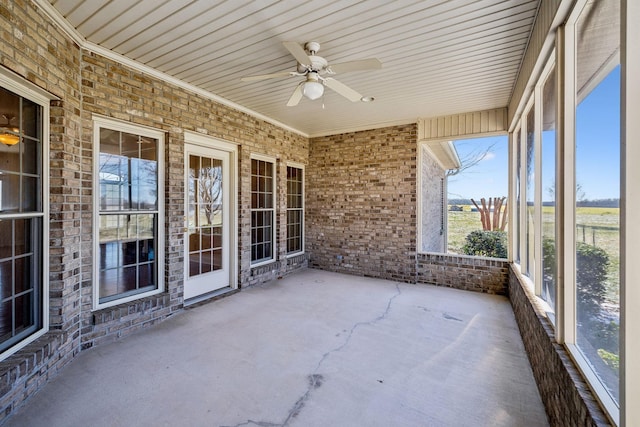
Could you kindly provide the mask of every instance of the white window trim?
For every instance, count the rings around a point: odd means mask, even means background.
[[[277,213],[276,205],[277,199],[276,194],[277,184],[276,186],[277,174],[277,158],[255,153],[250,153],[250,159],[273,163],[272,174],[273,174],[272,181],[272,187],[273,201],[272,206],[273,216],[272,237],[271,235],[272,243],[272,255],[270,259],[262,260],[258,262],[251,261],[251,268],[257,267],[271,263],[276,260],[277,246],[276,238],[277,234],[276,230],[277,224],[276,211]],[[250,239],[250,248],[253,243]],[[250,211],[253,212],[253,208],[250,207]],[[249,256],[251,260],[251,252]]]
[[[528,166],[526,158],[527,156],[527,117],[534,107],[535,98],[533,94],[531,94],[520,120],[520,152],[521,158],[520,181],[520,214],[519,221],[520,239],[519,243],[520,247],[520,265],[523,277],[527,277],[529,284],[534,285],[533,280],[525,273],[529,271],[529,260],[527,250],[528,239],[527,234],[528,225],[527,222],[527,201],[528,197],[527,186],[527,170]]]
[[[640,407],[637,403],[640,395],[640,366],[637,362],[640,358],[640,314],[640,289],[635,269],[640,248],[640,223],[634,219],[640,209],[640,195],[637,191],[637,186],[630,184],[640,182],[640,170],[637,166],[637,160],[640,156],[640,146],[637,142],[637,135],[640,135],[640,101],[637,96],[631,95],[640,93],[640,82],[637,77],[640,73],[640,53],[637,47],[637,42],[640,38],[640,26],[636,25],[640,18],[640,2],[633,0],[622,0],[621,9],[621,83],[622,87],[621,108],[622,125],[621,130],[622,169],[621,190],[621,227],[625,232],[621,240],[620,300],[621,304],[621,349],[620,423],[624,426],[640,425]]]
[[[60,99],[46,91],[6,69],[0,67],[0,86],[41,106],[42,119],[42,214],[38,216],[43,218],[42,225],[42,259],[41,272],[42,276],[40,280],[42,284],[41,291],[41,314],[42,328],[22,340],[0,354],[0,362],[34,341],[49,331],[49,253],[49,200],[50,186],[49,182],[50,170],[49,154],[50,136],[50,101]]]
[[[305,184],[306,178],[306,174],[305,165],[300,163],[292,162],[287,162],[285,167],[291,167],[301,169],[303,174],[302,187],[302,216],[301,239],[301,250],[296,252],[286,253],[285,258],[289,258],[301,255],[305,253],[305,228],[306,220],[305,216],[306,206],[305,202],[306,194],[306,188]],[[289,209],[288,203],[286,210],[288,213]],[[287,196],[288,194],[288,185],[287,187]]]
[[[165,176],[164,159],[165,133],[154,128],[130,123],[93,114],[93,207],[93,291],[93,311],[126,303],[165,292],[164,277],[164,261],[165,245],[164,226],[165,222],[164,205],[164,184]],[[158,249],[156,254],[157,272],[157,289],[150,291],[116,299],[105,303],[99,303],[99,220],[100,216],[99,201],[99,176],[97,172],[99,168],[100,128],[105,128],[153,138],[158,140],[158,202],[157,215],[158,215],[156,243]]]

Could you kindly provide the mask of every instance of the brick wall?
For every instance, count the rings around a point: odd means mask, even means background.
[[[0,363],[0,421],[82,350],[127,335],[164,319],[183,307],[184,130],[190,130],[238,144],[239,207],[238,241],[239,286],[244,287],[284,275],[306,266],[306,255],[285,258],[285,230],[279,229],[277,236],[277,258],[272,264],[256,269],[250,268],[250,153],[259,153],[277,158],[277,220],[284,225],[286,202],[286,162],[308,163],[308,139],[304,137],[117,63],[94,53],[81,49],[62,32],[31,2],[0,0],[0,64],[58,97],[51,105],[50,164],[50,259],[49,294],[51,331]],[[93,312],[93,178],[93,113],[165,131],[165,236],[164,293]]]
[[[555,342],[554,329],[530,288],[522,284],[518,273],[509,268],[509,296],[520,332],[547,415],[552,426],[606,426],[610,424],[565,348]]]
[[[446,254],[417,254],[417,268],[416,283],[422,283],[450,287],[458,289],[500,295],[507,295],[507,289],[509,265],[506,260]]]
[[[416,171],[417,125],[411,124],[400,126],[315,138],[310,141],[307,181],[313,183],[308,189],[306,198],[307,248],[311,255],[310,266],[333,271],[410,282],[414,280],[416,248]]]
[[[81,237],[79,225],[82,219],[81,181],[80,106],[79,52],[77,46],[55,27],[49,23],[39,9],[29,2],[1,0],[0,5],[0,65],[61,99],[50,105],[50,198],[49,202],[50,217],[45,219],[49,222],[49,292],[48,296],[50,331],[0,363],[0,422],[18,405],[40,387],[48,378],[52,377],[79,352],[80,332],[80,291]]]
[[[82,348],[89,348],[95,343],[114,339],[152,324],[182,308],[184,247],[183,235],[184,197],[184,130],[195,131],[238,144],[239,150],[239,286],[247,286],[285,274],[287,264],[279,261],[284,258],[284,243],[286,236],[280,226],[277,236],[278,257],[263,274],[258,274],[250,268],[250,155],[255,152],[277,158],[277,217],[279,224],[284,224],[286,204],[286,165],[287,160],[306,164],[308,148],[307,139],[185,90],[131,69],[91,52],[82,51],[82,105],[84,158],[93,159],[93,113],[164,130],[167,134],[165,155],[166,173],[165,210],[165,285],[169,298],[154,296],[105,310],[110,313],[104,321],[96,322],[97,318],[103,318],[102,313],[91,312],[93,282],[92,273],[93,259],[90,238],[83,254]],[[92,162],[86,162],[83,187],[87,195],[92,193]],[[91,221],[85,221],[83,235],[91,235]],[[92,214],[89,199],[84,213],[90,218]]]
[[[421,157],[421,212],[420,216],[421,224],[421,251],[426,252],[438,252],[442,253],[447,251],[445,239],[445,220],[442,215],[446,215],[445,206],[443,206],[444,197],[443,192],[446,192],[445,175],[445,170],[441,167],[427,150],[423,148],[420,153]]]

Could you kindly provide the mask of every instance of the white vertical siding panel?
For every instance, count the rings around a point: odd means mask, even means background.
[[[444,123],[445,125],[444,117],[439,117],[437,120],[438,124],[437,133],[437,137],[441,137],[446,135],[445,130]]]
[[[481,114],[478,112],[474,113],[473,112],[473,117],[472,132],[475,133],[481,133]]]
[[[434,139],[441,139],[464,136],[468,137],[476,135],[501,133],[507,131],[507,108],[495,109],[475,112],[458,114],[425,119],[419,119],[419,140]]]
[[[487,124],[487,130],[490,132],[495,132],[497,128],[496,124],[497,112],[496,110],[490,110],[486,113],[489,115],[489,121]]]
[[[453,115],[451,118],[451,136],[455,136],[459,135],[459,116],[457,115]]]

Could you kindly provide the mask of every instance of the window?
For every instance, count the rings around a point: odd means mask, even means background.
[[[163,194],[161,172],[164,135],[158,131],[94,117],[95,159],[96,236],[95,265],[95,307],[102,307],[124,302],[162,291],[161,273],[163,240],[160,232],[163,228],[163,216],[159,195]]]
[[[521,129],[517,128],[513,135],[513,143],[515,147],[516,156],[515,163],[515,183],[514,187],[515,191],[515,216],[512,220],[512,222],[515,226],[515,242],[513,246],[515,249],[514,259],[517,263],[521,263],[521,243],[522,239],[521,234],[522,227],[521,220],[522,216],[521,201],[521,195],[522,191],[521,187],[522,183],[521,177],[522,163],[521,130]]]
[[[620,188],[620,72],[619,53],[620,13],[618,1],[605,0],[597,2],[589,2],[582,11],[576,25],[577,41],[575,95],[576,100],[575,157],[575,204],[576,234],[575,238],[576,332],[575,343],[603,386],[617,404],[619,392],[619,271],[620,223],[619,210]]]
[[[275,222],[275,160],[259,156],[255,156],[251,160],[251,260],[252,264],[260,264],[274,260]]]
[[[292,254],[304,251],[303,233],[304,229],[304,185],[303,168],[299,167],[287,166],[287,254]]]
[[[525,157],[525,194],[526,208],[524,209],[525,240],[524,257],[525,255],[525,274],[534,280],[535,262],[535,250],[534,246],[535,238],[535,205],[534,207],[535,198],[535,105],[530,108],[526,118]]]
[[[529,102],[514,128],[513,140],[522,139],[514,161],[516,191],[521,190],[521,228],[514,237],[521,240],[520,257],[516,256],[516,262],[522,265],[522,273],[528,276],[535,285],[535,292],[550,308],[549,318],[557,328],[556,337],[566,346],[592,388],[614,421],[619,418],[620,386],[620,251],[621,235],[620,204],[621,167],[620,110],[621,103],[620,28],[620,2],[615,0],[581,2],[568,19],[563,38],[564,74],[559,75],[552,59],[544,67],[534,88],[534,99]],[[560,122],[556,104],[560,93],[564,104],[561,111],[564,121]],[[557,287],[561,287],[561,298],[556,298]]]
[[[48,231],[47,211],[48,187],[46,181],[48,174],[47,162],[42,161],[48,158],[45,138],[48,133],[48,100],[8,78],[0,75],[0,84],[11,89],[0,88],[0,281],[0,353],[10,354],[45,332],[48,324],[45,314],[48,302],[45,298],[47,291],[47,266],[42,262],[48,258],[47,248],[44,244]]]
[[[548,304],[553,312],[555,307],[556,295],[556,232],[555,228],[556,206],[556,87],[556,70],[554,66],[548,75],[542,89],[542,157],[541,161],[542,205],[542,265],[541,296]]]

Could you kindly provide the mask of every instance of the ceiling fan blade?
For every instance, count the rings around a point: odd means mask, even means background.
[[[300,64],[307,66],[311,64],[309,57],[303,48],[300,44],[296,42],[292,42],[284,41],[283,44],[286,49],[291,53]]]
[[[382,67],[382,63],[378,59],[374,58],[369,59],[352,61],[341,63],[331,65],[327,67],[327,71],[331,74],[346,73],[344,72],[359,71],[379,69],[383,68]]]
[[[242,76],[241,81],[247,82],[263,80],[272,78],[285,77],[291,76],[296,74],[293,72],[287,71],[283,71],[283,72],[261,75],[243,77]]]
[[[296,88],[292,94],[288,102],[287,101],[287,106],[296,106],[300,101],[303,95],[303,91],[302,90],[304,82],[301,82]]]
[[[332,78],[326,78],[324,81],[326,86],[327,86],[341,95],[353,102],[361,101],[362,95],[350,88],[344,84]]]

